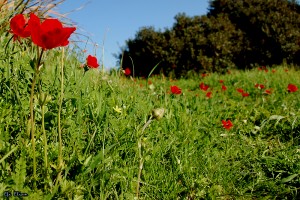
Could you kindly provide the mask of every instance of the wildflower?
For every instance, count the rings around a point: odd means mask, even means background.
[[[172,86],[170,87],[172,94],[181,94],[181,89],[178,87],[174,85],[175,86]]]
[[[123,71],[126,76],[129,76],[131,74],[131,70],[129,68],[127,68],[124,70]]]
[[[34,43],[38,46],[39,46],[46,50],[46,49],[50,49],[62,46],[65,46],[69,44],[68,40],[70,36],[76,29],[75,27],[63,27],[62,23],[57,19],[47,19],[45,20],[41,23],[39,18],[34,14],[32,13],[28,22],[29,29],[31,30],[31,38],[33,42]]]
[[[219,80],[219,83],[223,84],[224,82],[224,80]]]
[[[239,88],[236,90],[240,93],[243,93],[245,91],[243,89]]]
[[[211,98],[211,96],[212,92],[207,92],[206,95],[206,97]]]
[[[255,87],[259,89],[262,89],[266,87],[262,84],[257,84],[259,83],[255,84]]]
[[[275,73],[277,71],[274,69],[272,69],[272,73]]]
[[[116,106],[112,108],[115,110],[115,112],[122,113],[122,108],[121,108],[116,105]]]
[[[267,94],[271,94],[272,93],[271,89],[266,89],[264,93]]]
[[[224,121],[226,120],[222,120],[222,124],[223,126],[226,130],[230,130],[231,129],[233,125],[231,121],[230,120]]]
[[[14,34],[14,40],[19,39],[19,37],[25,38],[30,37],[30,30],[25,18],[23,14],[16,14],[10,21],[10,32]]]
[[[209,86],[204,84],[202,81],[202,84],[201,82],[199,86],[201,90],[206,91],[208,90]]]
[[[86,59],[87,66],[90,68],[95,68],[99,67],[99,65],[96,57],[91,55],[88,55],[88,57]]]
[[[292,84],[288,84],[288,89],[287,87],[288,92],[295,92],[299,89],[298,88],[296,85]]]
[[[224,85],[222,85],[222,91],[226,91],[227,89],[228,88]]]
[[[245,92],[244,93],[243,91],[242,96],[245,97],[249,96],[249,93]]]

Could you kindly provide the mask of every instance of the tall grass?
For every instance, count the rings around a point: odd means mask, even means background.
[[[34,188],[32,139],[28,130],[29,114],[30,85],[33,78],[33,70],[29,62],[35,55],[33,46],[26,42],[13,42],[7,33],[9,18],[23,8],[26,1],[7,1],[4,6],[14,6],[9,9],[0,9],[6,20],[1,21],[0,76],[0,194],[12,194],[16,190],[29,196],[24,198],[42,199],[133,199],[208,199],[299,199],[299,183],[300,159],[299,139],[300,125],[299,121],[300,113],[299,91],[292,93],[287,92],[287,85],[291,83],[300,87],[299,72],[290,66],[269,67],[267,72],[263,70],[235,71],[224,75],[214,74],[204,77],[197,75],[190,79],[174,80],[161,76],[152,76],[147,79],[129,79],[117,73],[109,75],[97,70],[90,70],[85,73],[81,65],[82,56],[71,48],[44,51],[43,66],[39,80],[40,88],[36,88],[36,92],[43,91],[44,97],[34,96],[33,108],[35,113],[36,133],[35,140],[37,184]],[[165,112],[161,120],[148,121],[154,108],[164,108]],[[201,82],[209,85],[212,97],[206,97],[206,93],[198,88]],[[182,94],[174,95],[170,93],[170,85],[176,85],[182,89]],[[229,130],[223,129],[221,120],[231,120],[234,126]],[[236,88],[242,88],[251,95],[243,98]],[[219,80],[223,80],[228,90],[222,91]],[[262,84],[267,88],[261,89],[255,87],[256,83]],[[20,10],[13,10],[17,3],[21,3]],[[264,89],[271,89],[272,93],[267,95]]]

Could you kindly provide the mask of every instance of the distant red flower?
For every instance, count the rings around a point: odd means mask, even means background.
[[[275,73],[277,71],[274,69],[272,69],[272,73]]]
[[[245,92],[244,93],[243,91],[242,96],[245,97],[249,96],[249,93]]]
[[[258,71],[261,71],[263,69],[260,67],[258,67]]]
[[[267,94],[271,94],[272,93],[271,89],[266,89],[264,93]]]
[[[75,27],[63,27],[62,23],[57,19],[45,19],[41,24],[40,20],[35,14],[31,13],[30,18],[28,22],[28,25],[31,30],[31,38],[33,42],[34,43],[38,46],[39,46],[46,50],[46,49],[50,49],[62,46],[65,46],[69,44],[68,40],[71,35],[76,29]]]
[[[295,92],[299,89],[298,88],[296,85],[292,84],[288,84],[287,90],[289,91],[287,92]]]
[[[224,82],[224,80],[219,80],[219,83],[223,84]]]
[[[26,37],[30,37],[31,33],[29,27],[25,18],[23,14],[16,14],[10,21],[10,32],[14,34],[14,40],[19,39],[19,37],[26,38]]]
[[[131,70],[128,68],[127,67],[124,71],[124,73],[127,77],[128,76],[131,74]]]
[[[178,87],[174,85],[175,86],[172,86],[170,87],[172,94],[181,94],[181,89]]]
[[[148,80],[148,85],[151,85],[152,83],[152,81],[150,80]]]
[[[206,95],[206,97],[211,98],[212,92],[207,92]]]
[[[88,55],[87,60],[86,58],[87,64],[87,66],[91,68],[95,68],[99,67],[99,65],[96,57],[92,56],[93,55]]]
[[[233,125],[231,121],[230,120],[224,121],[226,120],[222,120],[222,124],[225,129],[230,130],[231,129]]]
[[[226,91],[227,89],[228,88],[224,85],[222,85],[222,91]]]
[[[255,84],[255,87],[259,89],[262,89],[266,87],[262,84],[257,84],[259,83]]]
[[[199,86],[201,90],[206,91],[208,90],[209,86],[204,84],[202,81],[202,84],[201,82]]]
[[[287,72],[290,70],[286,69],[283,71]]]
[[[203,78],[207,76],[209,76],[209,74],[207,73],[202,73],[201,75]]]
[[[243,93],[245,91],[243,89],[239,88],[236,90],[240,93]]]

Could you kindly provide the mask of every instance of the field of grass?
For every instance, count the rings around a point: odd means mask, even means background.
[[[34,71],[32,65],[36,58],[37,47],[31,44],[30,40],[12,41],[7,24],[0,34],[0,194],[9,199],[189,199],[300,199],[300,91],[287,86],[291,84],[300,88],[300,71],[290,66],[285,65],[241,71],[232,70],[226,74],[193,75],[188,79],[175,80],[164,76],[152,76],[148,79],[129,77],[117,70],[109,74],[97,69],[91,69],[86,72],[81,66],[86,57],[70,47],[58,48],[45,51],[42,60],[42,68],[34,93],[34,149],[31,136],[30,105],[30,94]],[[181,94],[172,94],[170,86],[178,86],[181,90]],[[153,113],[153,109],[164,108],[160,119]],[[225,128],[221,120],[230,120],[233,126]],[[198,86],[202,83],[209,87],[206,92]],[[15,191],[17,195],[29,195],[22,197],[13,196]],[[36,164],[36,177],[33,173]],[[33,153],[37,159],[34,163]]]

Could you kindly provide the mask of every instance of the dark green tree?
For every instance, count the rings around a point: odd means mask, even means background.
[[[123,62],[123,68],[128,67],[132,68],[134,63],[136,75],[143,76],[147,76],[154,66],[160,62],[159,66],[153,73],[163,73],[167,75],[171,72],[177,76],[183,76],[189,71],[216,71],[220,72],[225,71],[229,68],[235,68],[244,69],[251,68],[256,65],[269,65],[280,64],[284,62],[291,64],[300,65],[300,7],[296,0],[211,0],[208,15],[190,17],[182,13],[175,16],[175,22],[171,28],[163,31],[157,31],[152,27],[143,28],[138,31],[134,39],[129,39],[124,51]],[[123,57],[119,55],[120,60]]]
[[[295,57],[299,50],[299,46],[298,42],[300,38],[300,23],[299,6],[296,1],[278,0],[214,0],[210,2],[210,7],[208,15],[210,17],[219,15],[221,13],[227,14],[231,22],[237,29],[242,31],[244,36],[242,41],[244,48],[239,54],[234,56],[236,58],[232,61],[237,65],[243,68],[247,67],[251,64],[267,65],[280,64],[285,60],[290,63],[297,61]]]

